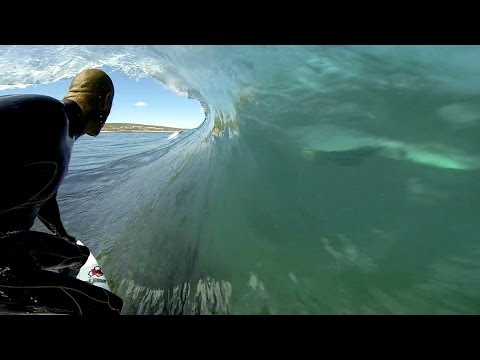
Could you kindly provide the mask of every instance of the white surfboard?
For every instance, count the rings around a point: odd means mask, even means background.
[[[100,287],[109,291],[111,291],[104,273],[102,267],[98,263],[95,257],[94,257],[91,252],[85,264],[81,268],[76,278],[96,286]],[[81,241],[77,240],[77,244],[80,245],[85,246]]]

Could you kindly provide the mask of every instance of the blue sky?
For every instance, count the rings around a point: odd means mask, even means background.
[[[111,123],[117,122],[134,123],[153,125],[159,125],[183,128],[194,128],[200,125],[204,118],[203,111],[198,101],[177,95],[172,91],[167,89],[164,85],[152,78],[143,78],[137,81],[128,77],[121,72],[104,69],[111,77],[115,87],[115,94],[112,109],[107,121]],[[48,95],[61,100],[66,93],[72,78],[45,85],[36,85],[21,89],[12,89],[0,91],[0,95],[33,93]]]

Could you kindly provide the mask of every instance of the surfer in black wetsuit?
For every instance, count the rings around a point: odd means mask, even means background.
[[[58,189],[66,175],[74,142],[85,133],[91,136],[98,136],[111,110],[114,93],[114,87],[109,75],[98,69],[88,69],[81,72],[72,80],[68,92],[62,101],[44,95],[9,95],[0,97],[0,300],[0,307],[37,312],[41,311],[80,314],[120,314],[123,303],[119,297],[108,291],[74,278],[77,272],[86,261],[90,253],[88,248],[77,244],[75,238],[68,234],[62,223],[56,197]],[[53,234],[30,230],[37,217]]]

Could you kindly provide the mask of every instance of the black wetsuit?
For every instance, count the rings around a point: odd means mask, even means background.
[[[76,279],[76,278],[49,271],[53,269],[67,269],[77,272],[86,261],[89,255],[88,247],[77,245],[75,239],[67,234],[61,222],[56,197],[58,189],[66,175],[74,141],[82,134],[81,110],[75,102],[68,100],[62,102],[48,96],[36,95],[9,95],[0,97],[0,292],[0,306],[34,311],[61,312],[80,314],[119,314],[123,305],[122,300],[111,292]],[[30,230],[37,216],[54,235]]]

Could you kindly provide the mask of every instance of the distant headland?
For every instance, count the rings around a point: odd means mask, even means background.
[[[102,131],[109,132],[134,132],[132,131],[141,132],[169,132],[184,131],[189,129],[169,127],[165,126],[147,125],[140,124],[122,123],[107,123],[103,127]]]

